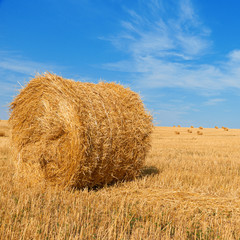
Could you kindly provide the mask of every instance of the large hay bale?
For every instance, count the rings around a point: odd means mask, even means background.
[[[152,130],[152,116],[144,110],[144,106],[138,94],[117,84],[101,82],[97,84],[76,82],[72,80],[68,80],[53,74],[47,73],[35,77],[19,93],[11,104],[11,114],[9,119],[12,135],[13,158],[16,164],[18,176],[29,181],[45,181],[54,185],[69,186],[77,188],[99,186],[118,180],[131,180],[139,173],[150,145],[150,134]]]

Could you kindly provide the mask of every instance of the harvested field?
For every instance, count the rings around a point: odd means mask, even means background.
[[[142,171],[142,176],[132,181],[123,182],[93,190],[86,189],[75,191],[68,191],[50,187],[45,189],[35,188],[24,188],[14,180],[14,169],[9,157],[8,143],[8,137],[0,137],[0,239],[125,239],[240,239],[240,233],[240,130],[236,129],[222,130],[224,129],[206,128],[202,129],[203,135],[197,135],[198,129],[193,129],[190,135],[185,127],[178,128],[179,134],[175,134],[176,127],[154,127],[152,147]],[[4,128],[7,128],[6,122]]]

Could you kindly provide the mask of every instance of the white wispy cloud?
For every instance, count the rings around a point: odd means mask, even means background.
[[[60,68],[52,64],[48,64],[40,62],[27,59],[24,57],[16,53],[12,52],[0,51],[0,69],[3,73],[8,71],[12,73],[21,74],[32,76],[34,75],[38,72],[52,71],[57,69]]]
[[[203,26],[197,18],[191,5],[191,2],[186,0],[182,0],[177,4],[175,3],[177,10],[175,16],[169,17],[164,16],[164,8],[162,4],[160,6],[160,1],[154,0],[156,1],[150,1],[150,7],[143,13],[138,13],[132,10],[127,10],[129,17],[128,19],[121,22],[123,30],[119,35],[108,39],[117,47],[129,52],[129,54],[135,57],[144,56],[150,54],[156,56],[166,55],[166,50],[169,55],[175,55],[180,52],[181,52],[180,56],[186,55],[191,58],[207,49],[212,44],[206,37],[210,34],[210,30]],[[174,5],[174,2],[169,3]]]
[[[219,103],[226,101],[226,99],[218,98],[213,98],[215,99],[210,99],[204,103],[205,105],[212,106],[217,105]]]
[[[133,73],[132,77],[136,84],[145,88],[178,87],[193,89],[200,89],[212,91],[218,91],[229,87],[240,88],[240,83],[239,79],[240,73],[240,50],[235,49],[223,59],[215,62],[203,64],[200,59],[211,52],[212,43],[210,36],[212,31],[202,23],[195,12],[191,0],[170,1],[169,4],[174,4],[175,12],[171,14],[163,14],[167,11],[168,1],[152,0],[146,4],[146,8],[144,12],[137,12],[132,10],[128,10],[129,18],[122,21],[122,29],[118,35],[108,38],[117,48],[127,53],[129,57],[119,62],[112,62],[104,64],[103,67],[112,70]]]
[[[229,56],[231,62],[234,62],[239,64],[240,62],[240,50],[232,50],[234,51],[230,52],[228,56]]]

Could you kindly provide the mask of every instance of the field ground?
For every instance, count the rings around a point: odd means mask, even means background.
[[[0,239],[119,239],[228,239],[240,239],[240,130],[234,129],[227,131],[223,129],[207,129],[171,127],[155,127],[152,142],[152,148],[148,156],[141,176],[133,181],[120,183],[95,190],[68,191],[50,187],[43,190],[37,187],[33,189],[24,187],[14,180],[14,168],[9,156],[9,135],[7,121],[0,121],[0,130],[4,132],[0,138]],[[196,133],[201,130],[202,136]],[[192,133],[187,132],[191,129]]]

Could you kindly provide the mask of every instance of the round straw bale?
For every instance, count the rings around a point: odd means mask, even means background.
[[[34,78],[23,88],[10,105],[11,114],[9,119],[12,135],[13,158],[17,168],[17,175],[24,179],[34,182],[44,181],[52,185],[68,186],[77,188],[99,186],[118,180],[129,180],[138,175],[143,165],[146,154],[150,146],[150,135],[153,126],[152,117],[146,110],[138,94],[118,84],[101,82],[97,84],[77,82],[63,78],[53,74],[45,73]]]

